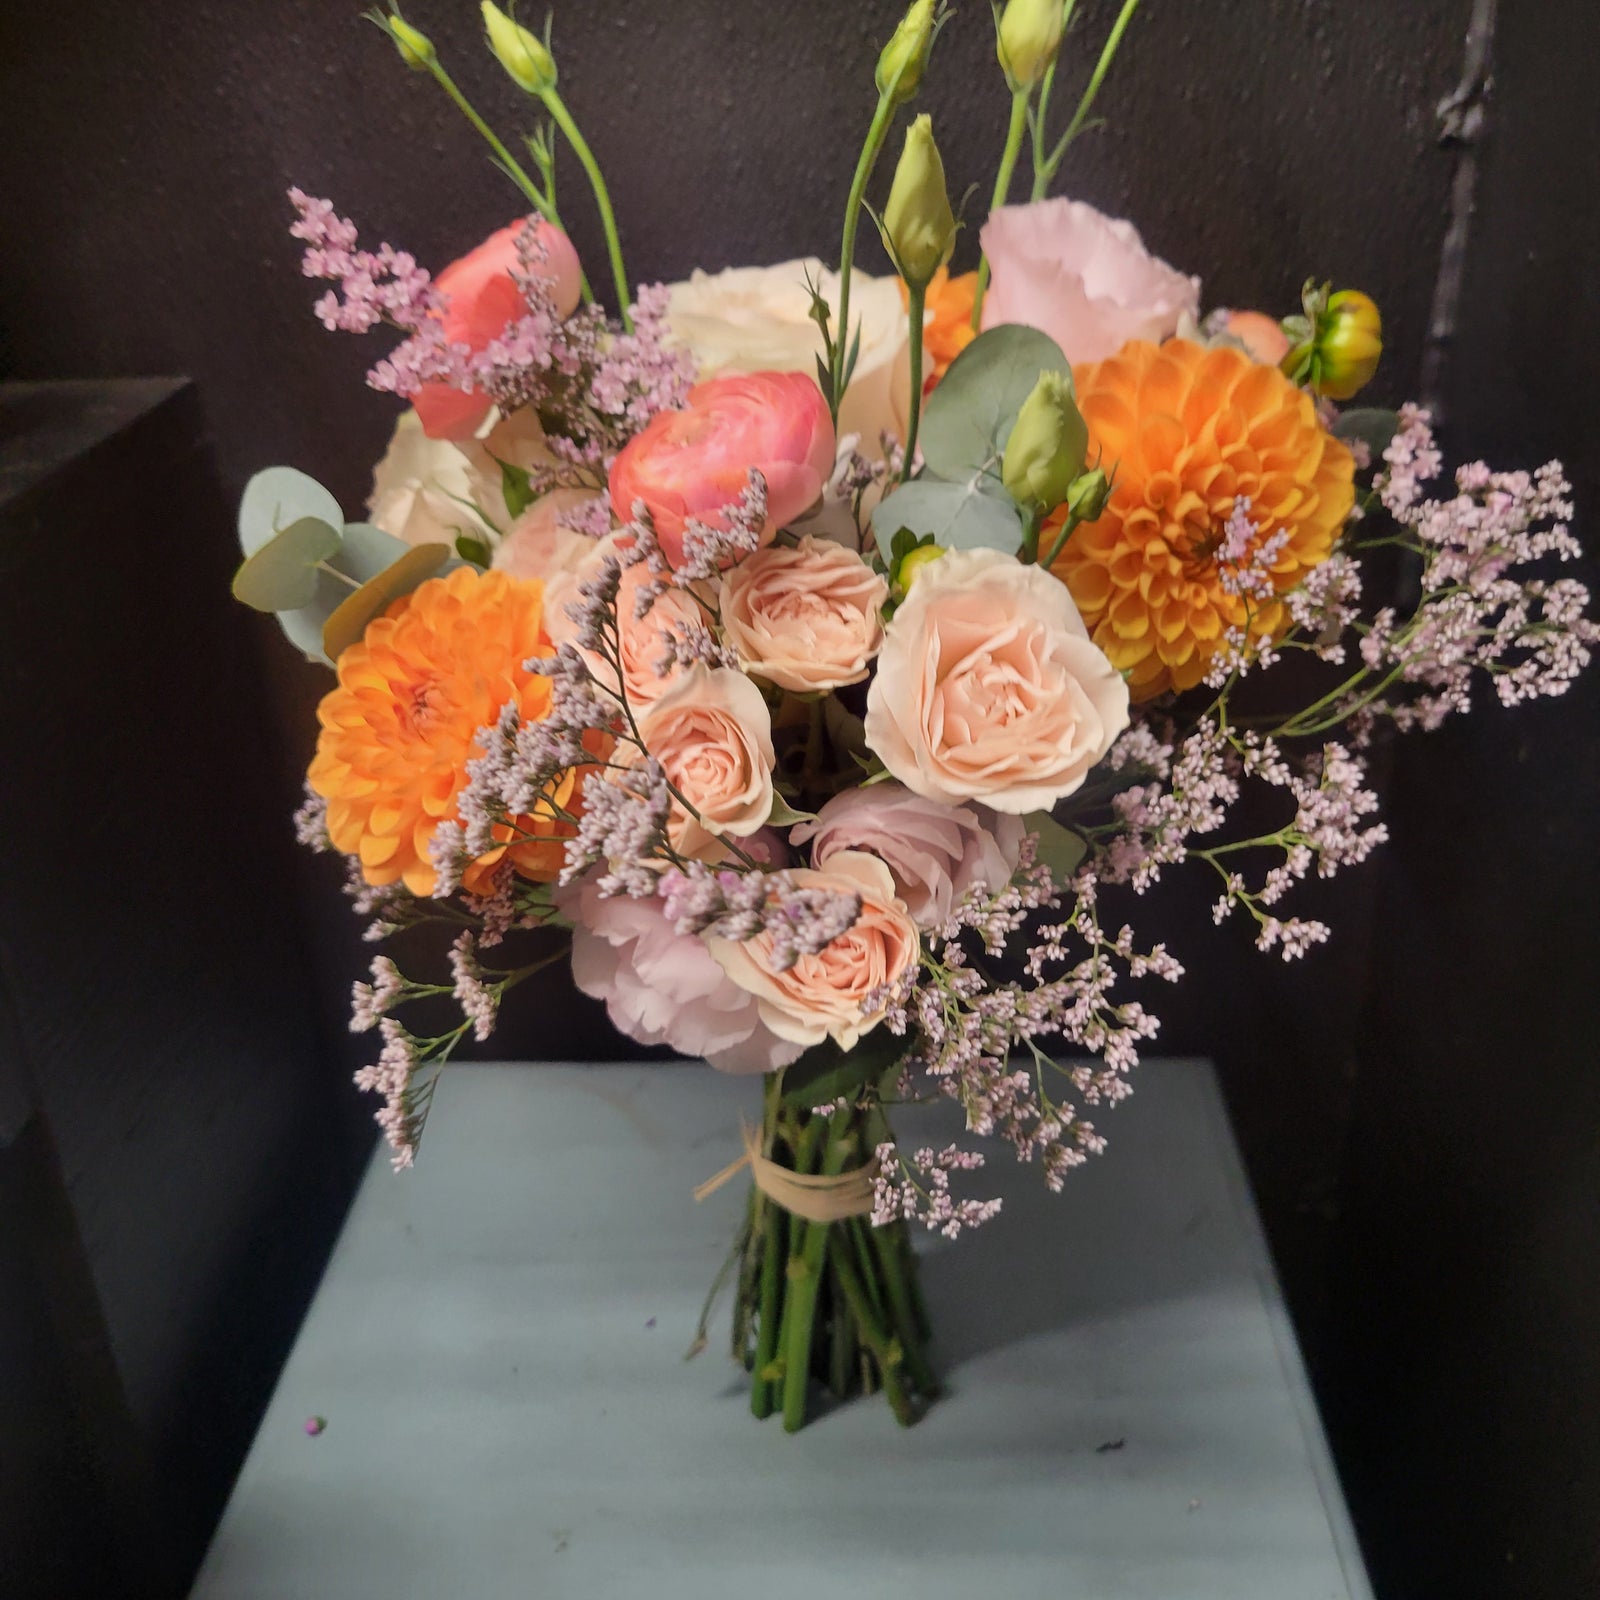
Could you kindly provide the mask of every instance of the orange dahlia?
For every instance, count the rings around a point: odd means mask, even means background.
[[[1312,399],[1276,371],[1231,348],[1210,349],[1176,338],[1160,346],[1136,340],[1109,359],[1074,369],[1078,400],[1090,430],[1091,448],[1116,475],[1113,493],[1101,518],[1076,529],[1052,568],[1067,584],[1097,644],[1128,679],[1135,700],[1198,684],[1227,627],[1247,627],[1250,638],[1282,635],[1290,620],[1280,599],[1248,599],[1224,586],[1216,557],[1238,497],[1248,497],[1257,548],[1283,533],[1282,547],[1267,567],[1275,597],[1296,586],[1307,571],[1327,559],[1354,503],[1351,453],[1318,423]],[[1040,550],[1051,550],[1060,512],[1041,535]]]
[[[523,666],[529,658],[554,653],[543,623],[543,584],[464,566],[394,602],[338,660],[338,685],[319,704],[321,732],[307,778],[313,790],[327,799],[327,829],[336,849],[358,857],[366,881],[377,886],[402,881],[415,896],[430,896],[437,880],[428,849],[438,823],[456,817],[456,797],[467,782],[466,763],[480,753],[475,734],[515,698],[525,721],[541,720],[550,711],[551,683]],[[474,864],[465,879],[468,889],[484,889],[493,870],[507,854],[525,876],[551,878],[560,870],[563,826],[552,813],[518,819],[519,842],[499,846]],[[564,807],[577,778],[569,772],[552,803]]]
[[[952,276],[947,267],[940,267],[927,285],[925,303],[924,347],[927,360],[924,384],[925,390],[931,390],[958,356],[975,337],[971,324],[977,276],[975,272]],[[899,285],[903,302],[909,304],[909,296],[903,280]]]

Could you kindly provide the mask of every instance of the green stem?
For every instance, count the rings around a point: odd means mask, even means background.
[[[922,373],[924,352],[923,345],[924,316],[927,283],[913,285],[908,283],[908,317],[911,334],[910,351],[910,391],[908,431],[905,443],[901,482],[908,482],[911,476],[920,424],[923,383]]]
[[[874,1313],[849,1257],[848,1241],[841,1237],[834,1243],[833,1266],[837,1281],[859,1329],[860,1337],[875,1357],[886,1396],[897,1419],[902,1425],[909,1426],[916,1421],[916,1411],[900,1373],[905,1353],[899,1344],[886,1333]]]
[[[618,298],[618,312],[625,330],[631,333],[633,328],[630,312],[631,296],[624,266],[615,218],[605,181],[591,150],[557,91],[551,88],[542,92],[541,97],[555,122],[571,144],[591,183],[605,232],[614,284]]]
[[[831,1224],[792,1219],[791,1244],[787,1263],[783,1320],[783,1424],[786,1432],[794,1432],[804,1425],[817,1297],[828,1248]],[[855,1142],[848,1132],[847,1112],[837,1112],[833,1120],[839,1124],[830,1137],[821,1165],[824,1176],[837,1176],[846,1165]],[[808,1118],[803,1128],[794,1171],[807,1171],[827,1120],[816,1116]],[[859,1308],[851,1306],[860,1321]]]
[[[843,227],[839,272],[839,325],[834,344],[832,374],[832,393],[829,398],[831,416],[836,425],[845,387],[845,362],[850,345],[849,304],[857,227],[867,184],[882,150],[896,107],[894,84],[882,92],[853,176]]]
[[[775,1403],[776,1384],[770,1370],[777,1353],[783,1282],[781,1275],[786,1243],[787,1217],[780,1208],[762,1196],[758,1201],[758,1216],[752,1236],[752,1244],[761,1251],[761,1260],[757,1338],[751,1392],[751,1410],[758,1419],[771,1415]]]
[[[938,1392],[938,1384],[923,1347],[922,1325],[926,1307],[920,1307],[912,1293],[911,1284],[915,1279],[914,1263],[909,1264],[900,1252],[904,1226],[893,1229],[872,1229],[858,1220],[857,1225],[866,1236],[869,1247],[876,1259],[892,1317],[905,1355],[907,1369],[913,1382],[925,1398],[932,1398]]]
[[[1096,97],[1114,59],[1124,34],[1139,4],[1139,0],[1126,0],[1121,10],[1073,117],[1062,137],[1041,168],[1036,165],[1033,198],[1041,198],[1047,185],[1053,178],[1067,150],[1083,128]]]
[[[991,214],[1006,204],[1013,174],[1027,128],[1029,103],[1032,91],[1031,86],[1019,85],[1013,92],[1010,122],[990,207]],[[982,308],[990,275],[989,259],[985,256],[980,260],[971,323],[974,332],[981,327]]]
[[[1079,524],[1070,511],[1063,522],[1060,533],[1052,545],[1048,558],[1041,563],[1046,569],[1053,568],[1055,562],[1066,545],[1072,533]]]

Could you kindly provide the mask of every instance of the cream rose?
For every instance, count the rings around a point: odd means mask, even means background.
[[[476,486],[469,461],[453,442],[428,438],[415,411],[408,408],[398,419],[385,454],[376,466],[366,512],[373,525],[409,544],[442,543],[453,546],[459,533],[482,540],[489,537],[485,523],[465,502],[473,501]]]
[[[720,610],[725,635],[747,670],[787,690],[801,693],[823,691],[864,680],[884,637],[880,611],[888,596],[888,584],[857,554],[833,542],[806,536],[793,548],[773,546],[758,551],[730,570],[724,580]]]
[[[668,826],[669,841],[685,857],[718,861],[725,855],[724,836],[743,837],[756,833],[766,822],[772,809],[774,753],[768,709],[755,683],[736,670],[696,665],[684,671],[676,683],[638,718],[639,732],[649,753],[660,763],[669,781],[699,814],[697,821],[674,799]],[[636,747],[622,747],[632,751],[626,760],[641,760]]]
[[[1008,814],[1043,809],[1076,790],[1128,723],[1129,688],[1090,637],[1065,585],[1046,571],[997,550],[950,551],[924,567],[888,627],[867,704],[864,736],[891,774],[916,793],[951,804],[976,799]]]
[[[831,1037],[842,1049],[849,1049],[882,1020],[887,1008],[882,1002],[868,1010],[869,999],[897,981],[917,962],[920,950],[917,928],[896,897],[889,867],[872,855],[844,851],[830,859],[826,870],[796,869],[789,874],[797,887],[860,894],[862,911],[855,924],[816,955],[804,955],[786,972],[774,969],[770,933],[742,942],[714,938],[707,941],[711,954],[735,984],[756,997],[761,1021],[776,1036],[809,1047]]]
[[[674,337],[695,355],[703,378],[734,372],[791,371],[814,375],[822,349],[820,331],[810,316],[809,273],[838,317],[838,276],[815,259],[799,259],[768,267],[731,268],[713,275],[697,270],[689,280],[671,286],[667,322]],[[896,279],[855,273],[851,280],[851,322],[860,324],[861,344],[855,371],[838,419],[838,432],[860,434],[863,452],[876,456],[884,429],[903,436],[909,405],[909,324]]]
[[[1085,203],[1059,198],[995,209],[981,230],[980,240],[993,274],[983,307],[984,329],[1005,323],[1027,324],[1049,334],[1073,363],[1107,360],[1130,340],[1161,341],[1176,332],[1181,316],[1198,314],[1200,283],[1149,254],[1132,223],[1108,217]]]

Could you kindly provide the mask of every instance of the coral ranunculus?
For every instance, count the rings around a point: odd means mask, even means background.
[[[1353,460],[1348,449],[1320,426],[1312,399],[1272,367],[1259,364],[1238,349],[1202,347],[1176,338],[1162,345],[1133,342],[1112,359],[1075,369],[1078,402],[1091,431],[1091,452],[1116,465],[1114,490],[1102,516],[1074,532],[1053,568],[1067,584],[1097,644],[1128,679],[1135,700],[1200,683],[1226,629],[1247,626],[1252,639],[1283,633],[1289,618],[1279,599],[1249,600],[1227,589],[1216,559],[1238,496],[1248,498],[1258,548],[1282,533],[1285,540],[1266,571],[1278,596],[1299,583],[1307,571],[1327,559],[1353,504]],[[1055,530],[1048,523],[1040,539],[1041,552],[1051,549]]]
[[[366,882],[379,886],[400,882],[418,897],[432,894],[437,879],[428,849],[439,822],[456,818],[456,797],[467,782],[466,762],[482,753],[475,743],[479,728],[494,723],[508,701],[517,700],[524,720],[542,720],[550,710],[551,681],[525,669],[527,659],[554,653],[543,625],[543,585],[464,566],[398,600],[338,657],[338,684],[319,705],[321,732],[307,778],[312,789],[327,800],[327,830],[336,848],[359,859]],[[518,818],[519,829],[542,837],[496,848],[480,865],[493,866],[507,854],[528,877],[553,878],[560,869],[564,826],[552,815]],[[553,797],[559,807],[567,803],[565,791]],[[568,773],[563,790],[571,790],[576,778]]]
[[[759,470],[767,483],[768,537],[818,501],[836,463],[834,433],[825,400],[812,377],[791,371],[725,375],[694,386],[685,410],[661,412],[617,454],[608,482],[616,516],[627,522],[637,500],[646,505],[664,553],[675,566],[682,562],[684,522],[691,518],[722,527],[721,512],[745,494],[750,469]]]
[[[527,302],[511,273],[519,267],[517,241],[526,224],[521,220],[500,230],[437,274],[434,285],[446,303],[440,320],[447,340],[479,352],[501,336],[507,327],[527,313]],[[462,391],[441,383],[429,383],[414,394],[412,402],[429,438],[469,439],[488,415],[492,403],[482,394]],[[581,271],[575,250],[563,231],[540,219],[533,226],[546,257],[535,265],[538,275],[550,279],[552,297],[561,316],[569,316],[580,299]]]

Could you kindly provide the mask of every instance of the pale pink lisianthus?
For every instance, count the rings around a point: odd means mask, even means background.
[[[882,859],[892,874],[896,894],[914,921],[922,928],[939,928],[949,921],[953,908],[973,890],[995,895],[1008,884],[1018,863],[1024,828],[1019,817],[997,814],[977,805],[955,805],[917,795],[899,784],[888,782],[844,791],[824,805],[815,820],[794,826],[789,837],[797,845],[810,843],[812,864],[822,870],[842,851],[863,851]]]
[[[993,275],[982,307],[984,329],[1011,322],[1035,327],[1053,338],[1071,363],[1109,359],[1131,340],[1161,341],[1176,333],[1181,317],[1198,315],[1200,286],[1198,278],[1186,276],[1147,252],[1137,230],[1126,220],[1110,218],[1085,203],[1059,198],[995,209],[979,235]]]
[[[557,643],[556,622],[552,580],[576,574],[587,564],[595,548],[595,541],[563,524],[561,518],[600,498],[592,491],[570,488],[556,488],[539,497],[511,524],[494,550],[492,566],[518,579],[540,579],[546,583],[547,627]]]
[[[1045,808],[1077,789],[1128,723],[1129,692],[1125,681],[1091,639],[1067,588],[1048,571],[996,550],[949,551],[920,570],[909,594],[888,626],[865,716],[865,739],[893,776],[919,795],[949,803],[977,800],[1011,815]]]
[[[657,597],[642,617],[637,614],[641,588],[652,580],[647,567],[641,563],[622,569],[616,609],[617,636],[615,642],[622,669],[621,684],[635,717],[643,713],[672,688],[685,670],[670,660],[666,632],[681,636],[685,628],[702,626],[706,613],[689,593],[673,587]],[[597,576],[605,559],[617,553],[613,538],[594,541],[577,534],[585,547],[576,566],[558,571],[546,581],[545,625],[555,645],[577,641],[579,629],[566,610],[580,599],[580,585]],[[609,691],[617,688],[617,675],[611,663],[595,652],[579,647],[595,679]]]
[[[579,990],[605,1003],[610,1020],[624,1035],[644,1045],[665,1045],[688,1057],[702,1057],[719,1070],[735,1073],[771,1072],[795,1059],[804,1047],[776,1036],[762,1023],[756,998],[730,980],[697,934],[678,934],[666,917],[660,897],[602,896],[591,881],[557,892],[558,906],[573,923],[572,972]]]
[[[636,719],[647,752],[659,762],[669,782],[699,815],[690,815],[675,797],[666,829],[673,848],[687,858],[718,862],[726,856],[725,839],[752,836],[766,824],[773,805],[775,759],[768,708],[756,684],[735,669],[697,665],[687,668],[668,690]],[[636,746],[622,745],[613,759],[631,765],[643,759]]]
[[[840,852],[824,870],[794,869],[789,875],[797,888],[859,894],[862,908],[855,924],[816,954],[803,954],[789,969],[778,971],[773,959],[772,934],[763,933],[746,942],[712,938],[706,942],[711,954],[736,985],[756,997],[761,1020],[776,1036],[807,1047],[830,1038],[847,1050],[881,1022],[887,1010],[886,991],[903,977],[919,959],[920,947],[916,926],[895,894],[892,875],[881,859],[859,852]]]
[[[617,518],[629,521],[635,501],[645,504],[664,553],[675,567],[682,563],[684,524],[691,518],[719,527],[726,525],[722,513],[745,493],[751,468],[760,471],[767,487],[766,539],[817,502],[835,466],[834,433],[824,398],[813,379],[802,373],[761,372],[728,375],[697,384],[690,392],[685,410],[660,412],[620,452],[612,465],[608,486]]]
[[[856,553],[830,541],[803,536],[794,548],[767,547],[731,568],[724,580],[720,611],[726,638],[747,670],[782,688],[800,693],[828,690],[864,680],[883,638],[880,610],[888,598],[888,584]]]
[[[434,286],[446,303],[439,321],[446,340],[478,352],[502,336],[508,326],[528,313],[527,301],[511,273],[521,269],[517,240],[529,224],[520,220],[501,229],[436,275]],[[463,439],[472,437],[490,410],[491,400],[479,392],[468,393],[439,382],[422,385],[412,400],[426,433],[432,438]],[[533,265],[537,276],[548,280],[558,313],[565,318],[578,306],[582,274],[577,255],[566,234],[546,221],[536,220],[532,225],[544,253]]]

